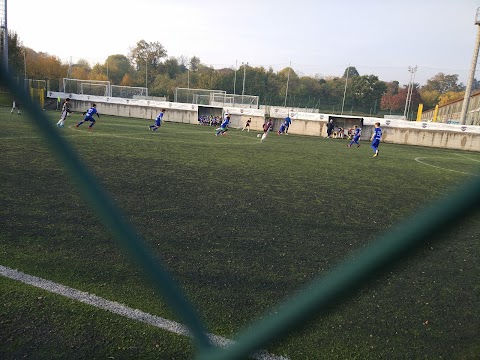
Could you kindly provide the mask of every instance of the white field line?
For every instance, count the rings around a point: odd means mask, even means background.
[[[171,140],[166,140],[161,137],[161,131],[157,136],[153,136],[145,130],[147,137],[135,137],[131,135],[139,136],[139,133],[126,133],[119,135],[108,133],[89,132],[80,130],[71,126],[66,127],[72,131],[81,132],[80,134],[72,135],[63,135],[63,137],[70,137],[74,138],[79,137],[101,137],[116,138],[136,140],[147,141],[158,141],[158,135],[163,143],[168,142],[182,143],[189,144],[199,144],[192,141],[183,141],[178,138]],[[0,138],[0,140],[8,140],[31,139],[44,139],[40,136],[20,136],[16,137],[10,137]],[[252,137],[255,142],[250,143],[250,145],[258,143],[262,143],[258,139]],[[196,131],[184,131],[181,133],[196,133]],[[212,133],[212,138],[214,138],[214,133]],[[237,135],[232,135],[235,137],[240,137]],[[229,144],[227,146],[233,146],[235,145]],[[218,142],[218,144],[223,144],[225,143]]]
[[[429,166],[443,170],[453,172],[459,173],[467,175],[476,176],[480,176],[480,175],[470,173],[466,172],[459,171],[446,168],[434,165],[428,163],[421,160],[428,159],[435,159],[435,157],[418,157],[414,159],[414,160],[421,164]],[[455,159],[453,158],[441,158],[437,157],[437,159]],[[477,160],[472,160],[475,161]]]
[[[134,320],[151,325],[178,335],[191,337],[187,327],[174,321],[168,320],[158,316],[149,314],[137,309],[134,309],[117,302],[107,300],[98,296],[34,276],[29,275],[13,269],[0,265],[0,275],[51,292],[113,313]],[[261,350],[254,353],[250,358],[260,360],[288,360],[288,358],[271,354],[264,350]],[[224,348],[234,343],[234,341],[223,337],[212,334],[207,334],[213,345]]]
[[[474,159],[465,155],[461,154],[457,154],[459,153],[455,154],[456,155],[470,160],[476,162],[480,162],[480,160],[476,159]]]

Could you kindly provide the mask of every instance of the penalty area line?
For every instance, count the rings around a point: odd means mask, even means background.
[[[33,286],[55,294],[63,296],[127,318],[157,327],[175,334],[183,336],[191,337],[190,333],[186,326],[177,322],[173,321],[132,308],[117,302],[108,300],[101,297],[44,279],[34,276],[0,265],[0,275],[13,280],[19,281],[25,284]],[[288,360],[288,358],[271,354],[264,350],[260,350],[251,355],[251,359],[262,360]],[[212,344],[218,347],[224,348],[234,343],[234,341],[214,334],[207,334]]]
[[[427,162],[421,160],[428,159],[436,159],[434,158],[441,159],[455,159],[453,158],[447,158],[429,157],[418,157],[414,159],[417,162],[424,165],[440,169],[446,171],[454,172],[466,175],[475,176],[480,176],[480,175],[472,174],[473,173],[464,172],[456,170],[446,168],[427,163]]]

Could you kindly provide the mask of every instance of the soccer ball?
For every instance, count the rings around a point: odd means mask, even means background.
[[[261,134],[257,134],[257,138],[260,138],[262,135]]]

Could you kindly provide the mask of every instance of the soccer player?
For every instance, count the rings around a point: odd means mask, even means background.
[[[281,124],[279,130],[277,132],[278,135],[280,135],[284,133],[287,135],[286,130],[287,129],[286,122],[285,122]]]
[[[20,106],[19,102],[14,99],[13,100],[11,112],[12,115],[15,109],[17,110],[17,114],[20,114]]]
[[[98,118],[100,118],[99,114],[96,109],[96,105],[97,104],[93,103],[91,108],[82,114],[85,115],[84,119],[76,125],[77,128],[86,121],[90,121],[92,123],[87,127],[90,129],[92,128],[96,121],[95,120],[92,116],[96,114]]]
[[[247,131],[249,132],[250,130],[251,118],[249,118],[244,126],[242,130],[243,132],[245,129],[249,129]]]
[[[155,131],[161,126],[163,117],[164,115],[165,109],[162,109],[162,110],[157,117],[154,124],[149,126],[149,129],[153,131]]]
[[[371,140],[372,141],[371,146],[375,153],[374,153],[373,157],[377,157],[379,153],[378,147],[379,147],[381,136],[382,138],[382,131],[380,127],[380,123],[376,121],[374,131],[372,135]]]
[[[273,129],[273,124],[272,119],[269,119],[265,124],[264,122],[263,128],[264,132],[261,138],[262,143],[266,138],[267,137],[269,132]]]
[[[349,147],[351,147],[354,143],[358,145],[357,146],[358,148],[360,145],[358,141],[359,141],[361,134],[361,128],[360,128],[356,125],[354,125],[354,135],[353,139],[348,146]]]
[[[218,136],[219,134],[224,135],[227,130],[228,132],[228,127],[230,119],[230,115],[227,115],[223,121],[222,122],[220,127],[216,129],[216,131],[215,135]]]
[[[62,112],[60,120],[56,123],[57,127],[64,127],[64,123],[67,117],[68,113],[72,113],[72,112],[69,107],[70,99],[71,98],[66,98],[62,106]]]
[[[284,132],[287,136],[288,134],[288,130],[290,125],[292,121],[290,117],[288,115],[285,119],[284,125],[285,123],[285,130]]]

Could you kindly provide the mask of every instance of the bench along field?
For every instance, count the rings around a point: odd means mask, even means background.
[[[431,202],[459,188],[468,178],[480,176],[480,153],[387,144],[380,144],[380,156],[375,158],[367,140],[358,147],[347,148],[348,140],[271,134],[261,143],[256,133],[230,129],[224,136],[214,136],[214,127],[173,123],[166,121],[157,132],[148,131],[149,120],[101,116],[91,131],[86,126],[74,127],[83,116],[73,112],[59,132],[75,149],[146,243],[150,252],[163,263],[200,315],[210,333],[228,340],[307,284],[370,243]],[[64,169],[28,119],[28,113],[10,114],[10,108],[0,108],[1,129],[0,134],[0,267],[0,359],[105,358],[137,358],[186,359],[194,357],[195,349],[190,338],[173,330],[181,321],[87,205]],[[339,305],[330,315],[321,317],[312,314],[308,325],[266,348],[269,358],[309,359],[388,358],[474,358],[479,356],[480,290],[480,218],[478,212],[388,273],[380,276],[350,300]],[[162,328],[129,318],[127,313],[136,309],[171,324]],[[20,277],[5,276],[13,270],[35,277],[32,284],[50,281],[50,290],[27,284]],[[80,301],[84,293],[112,302],[101,308]],[[47,112],[54,128],[60,112]],[[126,307],[122,314],[113,311],[117,304]]]

